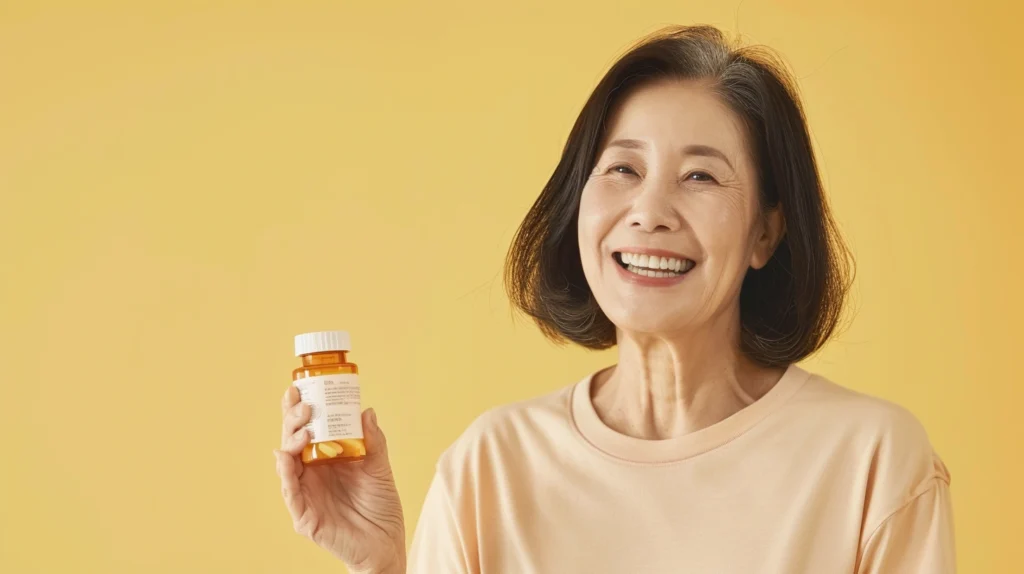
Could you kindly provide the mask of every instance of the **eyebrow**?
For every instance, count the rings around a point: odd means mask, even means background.
[[[711,146],[700,144],[694,144],[686,146],[682,150],[682,154],[718,158],[725,162],[729,167],[735,171],[734,167],[725,154],[717,148]],[[647,144],[641,140],[631,139],[616,139],[608,144],[606,148],[617,147],[627,149],[647,149]]]

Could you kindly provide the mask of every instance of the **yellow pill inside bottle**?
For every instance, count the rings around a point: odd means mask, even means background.
[[[328,458],[333,458],[339,456],[344,450],[342,446],[335,442],[331,441],[327,441],[323,442],[315,443],[315,448]]]

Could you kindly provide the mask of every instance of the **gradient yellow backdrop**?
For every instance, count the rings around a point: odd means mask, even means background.
[[[627,2],[213,2],[0,3],[0,423],[5,446],[0,465],[0,572],[333,572],[340,567],[293,531],[280,499],[271,452],[279,437],[278,399],[289,380],[293,334],[311,329],[350,329],[369,405],[375,406],[389,438],[411,534],[437,456],[477,414],[493,405],[552,391],[615,359],[613,354],[554,347],[526,322],[513,322],[499,281],[502,259],[514,229],[550,173],[576,114],[603,71],[632,41],[668,23],[710,23],[780,50],[797,74],[834,209],[859,261],[852,326],[807,366],[855,389],[900,402],[920,417],[952,472],[962,573],[1018,573],[1024,561],[1019,524],[1024,512],[1021,350],[1022,148],[1024,125],[1019,10],[1004,2],[688,1]]]

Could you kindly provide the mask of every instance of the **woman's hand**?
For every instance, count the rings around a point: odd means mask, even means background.
[[[282,399],[283,423],[281,449],[274,451],[284,500],[293,520],[294,530],[307,537],[345,563],[352,572],[405,573],[405,533],[403,513],[388,457],[386,439],[377,424],[375,413],[370,408],[362,414],[365,441],[367,454],[362,461],[305,466],[299,457],[310,438],[304,426],[310,418],[310,408],[299,401],[299,393],[295,387],[290,387]]]

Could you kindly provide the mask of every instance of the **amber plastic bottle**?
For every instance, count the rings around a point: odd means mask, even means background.
[[[333,462],[361,460],[366,454],[361,422],[361,404],[357,365],[347,361],[347,353],[351,350],[350,337],[346,331],[324,331],[301,334],[295,337],[295,354],[302,359],[302,367],[293,370],[293,384],[299,389],[302,402],[309,404],[312,410],[311,419],[306,427],[312,440],[302,452],[302,461],[307,464],[321,464]]]

